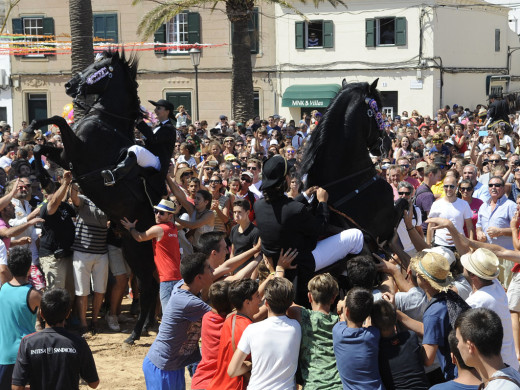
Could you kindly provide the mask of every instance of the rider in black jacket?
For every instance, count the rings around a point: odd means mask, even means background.
[[[161,172],[167,173],[171,156],[175,145],[176,131],[171,120],[174,114],[174,105],[167,100],[161,99],[156,102],[148,101],[155,106],[155,112],[160,122],[155,128],[151,128],[141,118],[137,123],[136,127],[146,138],[144,147],[137,145],[133,145],[128,148],[126,157],[113,171],[107,170],[103,170],[101,174],[105,180],[105,185],[109,186],[114,184],[126,175],[137,164],[143,167],[152,167]]]
[[[491,94],[489,97],[489,103],[490,101],[489,107],[487,112],[488,120],[488,124],[495,122],[499,120],[503,120],[504,122],[509,123],[509,106],[506,100],[502,99],[499,95]]]

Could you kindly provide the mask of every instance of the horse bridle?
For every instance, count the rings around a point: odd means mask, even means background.
[[[383,152],[384,152],[383,145],[385,130],[384,122],[382,114],[379,109],[376,100],[370,97],[366,97],[364,103],[368,105],[367,116],[370,118],[374,117],[377,124],[380,132],[380,136],[378,138],[376,142],[379,141],[380,143],[380,151],[382,156]],[[372,127],[372,123],[370,126]]]

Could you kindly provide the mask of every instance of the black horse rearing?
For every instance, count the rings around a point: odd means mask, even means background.
[[[391,238],[403,213],[394,208],[393,192],[389,184],[378,176],[368,152],[378,156],[390,149],[390,140],[382,128],[383,124],[378,108],[381,104],[380,95],[376,88],[378,79],[370,85],[366,83],[357,83],[347,84],[344,79],[342,89],[330,104],[318,126],[312,134],[304,154],[301,172],[306,176],[306,187],[321,186],[329,192],[329,205],[346,215],[374,238],[383,241]],[[331,224],[344,227],[349,225],[345,218],[335,213],[331,213]]]
[[[59,149],[49,146],[35,147],[35,159],[40,177],[46,173],[41,164],[40,155],[46,155],[65,169],[70,169],[85,194],[102,210],[107,214],[113,224],[120,228],[119,222],[124,216],[131,220],[138,220],[136,228],[140,231],[145,231],[155,223],[152,204],[157,204],[160,199],[160,194],[144,186],[143,182],[139,177],[141,169],[137,166],[122,180],[112,187],[105,187],[100,171],[104,169],[113,169],[122,158],[127,148],[134,144],[134,125],[140,114],[136,80],[137,62],[134,58],[127,60],[122,52],[108,51],[97,57],[95,62],[70,80],[66,85],[66,93],[75,98],[80,95],[98,95],[97,99],[83,118],[74,125],[74,130],[70,128],[64,119],[58,116],[47,119],[33,121],[24,134],[24,139],[29,141],[34,135],[34,130],[52,123],[60,128],[64,149]],[[139,339],[146,319],[154,317],[158,285],[152,274],[155,269],[151,241],[140,243],[134,240],[125,229],[119,229],[122,231],[123,253],[139,282],[141,295],[140,300],[141,311],[132,335],[124,342],[131,343]]]

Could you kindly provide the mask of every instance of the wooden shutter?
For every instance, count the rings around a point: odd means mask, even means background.
[[[44,17],[43,19],[42,17],[43,35],[45,36],[49,36],[50,41],[51,40],[55,40],[54,35],[55,35],[54,24],[54,19],[49,17]],[[46,56],[55,56],[54,52],[53,54],[46,54]]]
[[[162,48],[164,48],[164,45],[157,44],[158,43],[166,43],[166,24],[162,24],[159,28],[154,34],[154,43],[156,43],[154,46],[155,50],[154,50],[156,54],[160,54],[165,55],[166,51]]]
[[[367,19],[365,20],[366,32],[366,47],[375,47],[376,43],[376,35],[375,37],[376,30],[375,19]]]
[[[333,38],[334,26],[333,21],[329,20],[324,20],[323,23],[323,47],[326,48],[333,48],[334,46],[334,36]]]
[[[94,36],[98,38],[106,39],[108,43],[118,43],[118,29],[117,14],[98,14],[93,16],[93,24]]]
[[[13,18],[12,21],[13,30],[12,28],[13,34],[24,34],[23,24],[23,20],[20,18]],[[18,40],[22,40],[24,38],[20,37],[20,38],[15,37],[15,43],[17,39]],[[23,56],[23,54],[16,54],[16,53],[13,55],[18,56]],[[16,45],[12,45],[15,47],[16,47]]]
[[[201,27],[200,18],[200,14],[196,12],[188,12],[188,43],[192,44],[195,43],[201,43],[200,34],[200,25]]]
[[[295,48],[298,49],[303,49],[305,48],[304,41],[304,22],[295,22]]]
[[[398,46],[402,46],[406,45],[407,37],[407,25],[406,18],[402,17],[400,17],[395,19],[395,45]]]

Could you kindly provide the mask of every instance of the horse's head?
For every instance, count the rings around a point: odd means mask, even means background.
[[[80,73],[76,75],[65,84],[66,92],[68,95],[74,98],[81,95],[102,94],[107,89],[111,79],[113,78],[117,65],[117,55],[107,56],[108,52],[104,52],[97,55],[95,62],[90,65]]]

